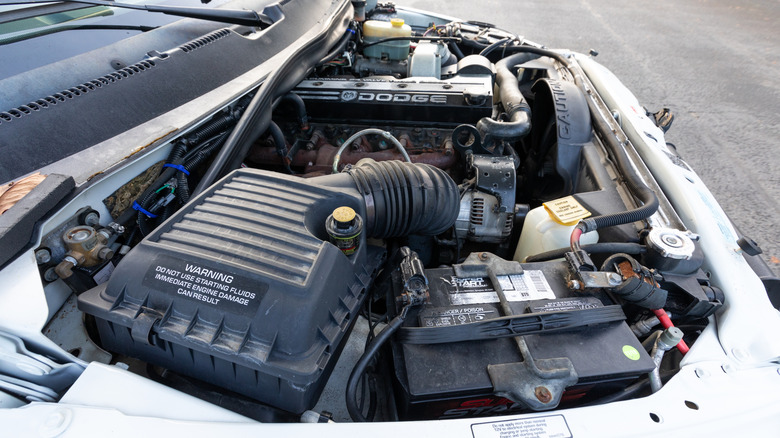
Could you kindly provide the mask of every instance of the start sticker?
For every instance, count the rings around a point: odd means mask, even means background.
[[[471,426],[473,438],[571,438],[572,434],[563,415],[551,415],[546,416],[523,419],[472,424]]]
[[[591,212],[586,209],[572,196],[569,196],[544,203],[543,204],[545,209],[553,220],[559,224],[567,226],[574,225],[580,220],[591,216]]]
[[[147,272],[142,283],[146,287],[190,300],[197,301],[204,304],[219,307],[234,313],[250,316],[254,314],[260,302],[268,289],[268,284],[255,282],[235,275],[222,269],[216,269],[206,266],[200,262],[188,262],[176,258],[158,256]]]
[[[521,274],[496,276],[508,301],[527,301],[545,299],[556,299],[555,295],[541,270],[526,270]],[[480,277],[464,278],[452,276],[448,279],[446,278],[441,279],[448,284],[448,294],[452,305],[466,305],[496,303],[500,301],[489,278]]]

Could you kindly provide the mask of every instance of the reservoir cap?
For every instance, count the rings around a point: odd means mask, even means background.
[[[346,206],[342,206],[334,210],[332,214],[338,228],[342,228],[342,229],[351,227],[356,216],[356,212],[351,208]]]

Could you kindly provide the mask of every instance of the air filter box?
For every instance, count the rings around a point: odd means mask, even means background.
[[[368,162],[343,173],[307,179],[266,171],[243,169],[235,171],[191,201],[139,243],[117,266],[109,281],[79,296],[79,308],[95,317],[102,344],[107,349],[145,360],[251,397],[288,412],[299,413],[314,406],[334,366],[373,278],[385,256],[385,249],[366,244],[366,237],[382,238],[414,234],[435,235],[453,226],[458,213],[460,192],[451,177],[430,165],[388,161]],[[366,227],[350,240],[356,244],[348,256],[327,240],[326,219],[337,207],[351,207]]]
[[[299,413],[314,406],[338,356],[376,270],[383,260],[385,250],[367,245],[364,234],[354,254],[347,256],[327,241],[325,219],[336,207],[349,206],[365,218],[366,207],[347,174],[335,175],[344,183],[342,189],[276,173],[240,169],[216,184],[152,232],[119,263],[108,282],[79,296],[79,308],[95,317],[102,345],[107,349],[147,361],[251,397],[288,412]]]

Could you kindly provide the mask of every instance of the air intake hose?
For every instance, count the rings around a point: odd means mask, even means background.
[[[412,234],[435,235],[445,231],[454,224],[459,212],[459,192],[456,184],[444,171],[426,164],[415,164],[397,161],[370,162],[354,167],[346,173],[350,175],[358,191],[365,201],[367,217],[366,226],[368,236],[379,238],[399,237]]]
[[[308,180],[312,185],[337,188],[353,197],[365,206],[365,232],[367,237],[386,238],[407,236],[412,234],[423,235],[438,235],[453,226],[459,211],[459,190],[450,176],[442,170],[428,164],[403,162],[394,160],[376,162],[372,160],[363,160],[357,165],[337,174],[315,177]]]

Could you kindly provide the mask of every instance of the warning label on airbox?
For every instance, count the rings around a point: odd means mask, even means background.
[[[232,313],[250,316],[254,314],[263,296],[268,291],[268,285],[237,276],[223,269],[216,269],[197,262],[190,262],[170,257],[157,257],[142,281],[144,286],[170,294],[211,305]]]

